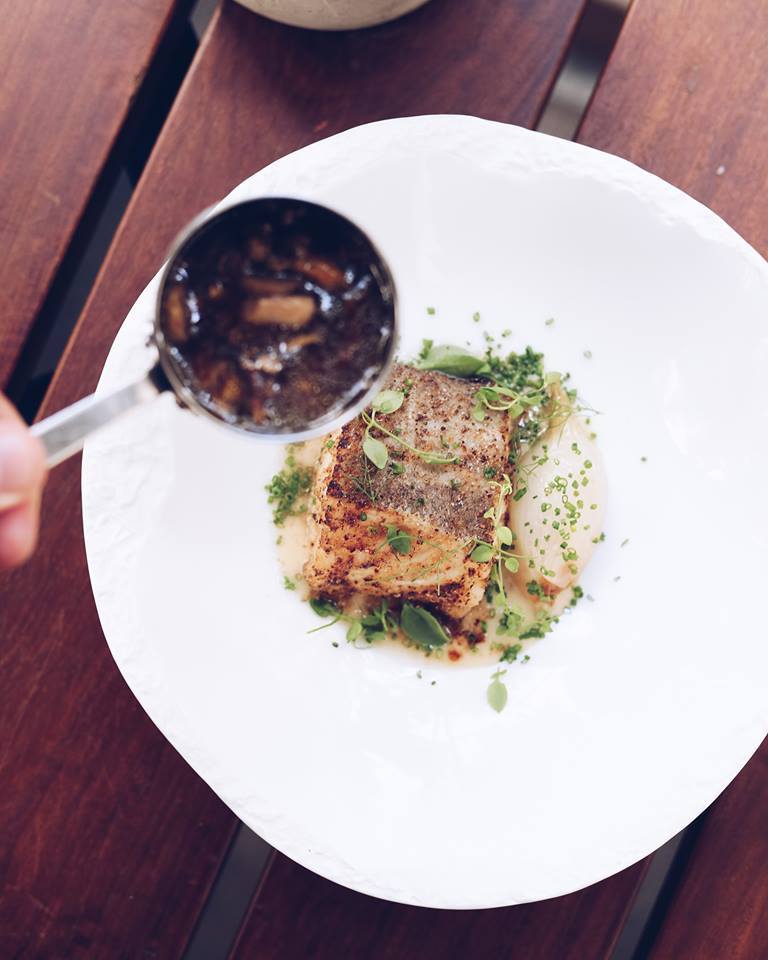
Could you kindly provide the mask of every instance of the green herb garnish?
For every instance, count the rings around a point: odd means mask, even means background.
[[[487,701],[493,710],[499,713],[505,708],[508,696],[506,687],[500,678],[505,675],[506,671],[499,668],[494,673],[490,684],[487,690]]]
[[[484,542],[479,542],[472,551],[470,555],[471,560],[478,563],[485,563],[491,561],[494,556],[494,550],[492,545]]]
[[[386,539],[382,547],[387,545],[395,552],[406,556],[410,552],[412,544],[412,536],[406,532],[393,525],[386,526]]]
[[[292,449],[288,451],[284,468],[275,475],[265,488],[268,493],[268,502],[273,508],[273,522],[280,527],[288,517],[293,516],[306,512],[308,501],[308,496],[311,489],[313,478],[313,472],[311,468],[297,467]]]
[[[328,600],[320,598],[313,598],[309,600],[309,607],[319,616],[323,618],[328,618],[333,617],[337,619],[341,616],[341,610],[332,602]]]
[[[569,604],[570,607],[575,607],[578,603],[584,596],[584,591],[582,587],[578,585],[574,585],[571,589],[571,593],[572,595]]]
[[[442,647],[448,642],[448,637],[444,629],[437,619],[429,612],[423,608],[405,602],[402,609],[400,619],[400,626],[405,635],[418,646],[423,649],[429,651]]]
[[[401,407],[405,398],[405,391],[385,390],[380,392],[371,404],[371,408],[375,411],[384,414],[392,413]]]
[[[496,630],[497,634],[517,637],[523,628],[524,620],[522,613],[514,607],[507,606],[502,613]]]
[[[476,356],[461,348],[448,345],[431,346],[431,343],[429,349],[419,355],[418,366],[422,369],[442,372],[452,376],[464,378],[483,375],[488,372],[488,365],[484,358]]]
[[[378,417],[392,413],[401,407],[406,395],[403,391],[387,390],[378,395],[371,406],[371,413],[365,411],[360,415],[366,427],[362,447],[365,457],[379,469],[384,469],[389,461],[389,452],[383,441],[373,436],[371,431],[376,431],[391,439],[399,447],[410,451],[425,463],[442,465],[458,462],[458,455],[443,455],[436,452],[417,448],[403,439],[397,430],[391,430],[380,422]],[[404,473],[404,466],[400,465],[401,469],[393,471],[397,473]]]
[[[425,359],[431,350],[433,346],[433,340],[429,339],[423,339],[421,348],[417,356],[417,360],[416,365],[419,366],[421,361]]]
[[[386,445],[381,441],[366,433],[362,444],[362,448],[365,455],[378,469],[384,469],[388,461],[388,451]]]

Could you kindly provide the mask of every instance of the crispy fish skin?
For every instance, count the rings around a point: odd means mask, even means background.
[[[365,426],[359,417],[332,436],[333,444],[323,449],[316,474],[309,516],[309,552],[303,575],[312,593],[340,600],[355,592],[432,604],[450,617],[459,618],[482,600],[491,566],[468,559],[476,540],[492,541],[493,523],[482,515],[495,504],[497,489],[487,474],[498,477],[509,471],[508,452],[511,426],[506,413],[490,411],[480,423],[471,417],[477,384],[438,373],[396,365],[386,388],[408,392],[401,409],[379,418],[387,428],[415,447],[445,456],[458,455],[460,462],[444,465],[427,463],[395,441],[374,431],[374,435],[387,445],[392,464],[400,464],[405,470],[397,474],[390,465],[379,471],[362,453]],[[391,549],[386,538],[387,525],[411,535],[411,549],[406,556]]]

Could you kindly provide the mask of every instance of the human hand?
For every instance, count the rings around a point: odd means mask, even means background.
[[[38,531],[40,501],[46,474],[44,450],[40,442],[34,438],[10,402],[0,394],[0,570],[19,565],[29,558],[36,544]]]

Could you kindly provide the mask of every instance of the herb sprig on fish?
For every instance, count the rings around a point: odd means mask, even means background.
[[[362,446],[365,457],[379,469],[383,470],[391,459],[386,443],[372,434],[376,432],[389,438],[398,448],[408,450],[427,464],[445,465],[458,462],[460,458],[456,455],[448,455],[435,451],[419,449],[381,423],[379,416],[393,413],[401,407],[406,398],[406,391],[392,390],[384,390],[376,397],[371,405],[370,413],[365,410],[361,415],[366,428]],[[394,469],[394,473],[403,473],[402,469]]]

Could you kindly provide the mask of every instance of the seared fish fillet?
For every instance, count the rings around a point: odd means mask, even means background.
[[[379,417],[384,426],[418,449],[461,458],[459,464],[429,464],[374,429],[373,435],[387,445],[391,462],[381,471],[362,454],[365,427],[360,416],[333,435],[333,445],[323,449],[315,479],[309,517],[309,555],[303,571],[313,594],[341,600],[353,592],[401,598],[433,605],[456,619],[481,602],[490,571],[490,563],[478,564],[468,559],[476,540],[492,541],[493,523],[482,515],[496,502],[497,490],[490,478],[509,472],[508,455],[510,427],[508,414],[489,411],[482,423],[470,417],[476,384],[437,373],[396,365],[387,388],[409,392],[400,410]],[[406,555],[393,550],[387,540],[387,526],[409,533],[412,545]]]

